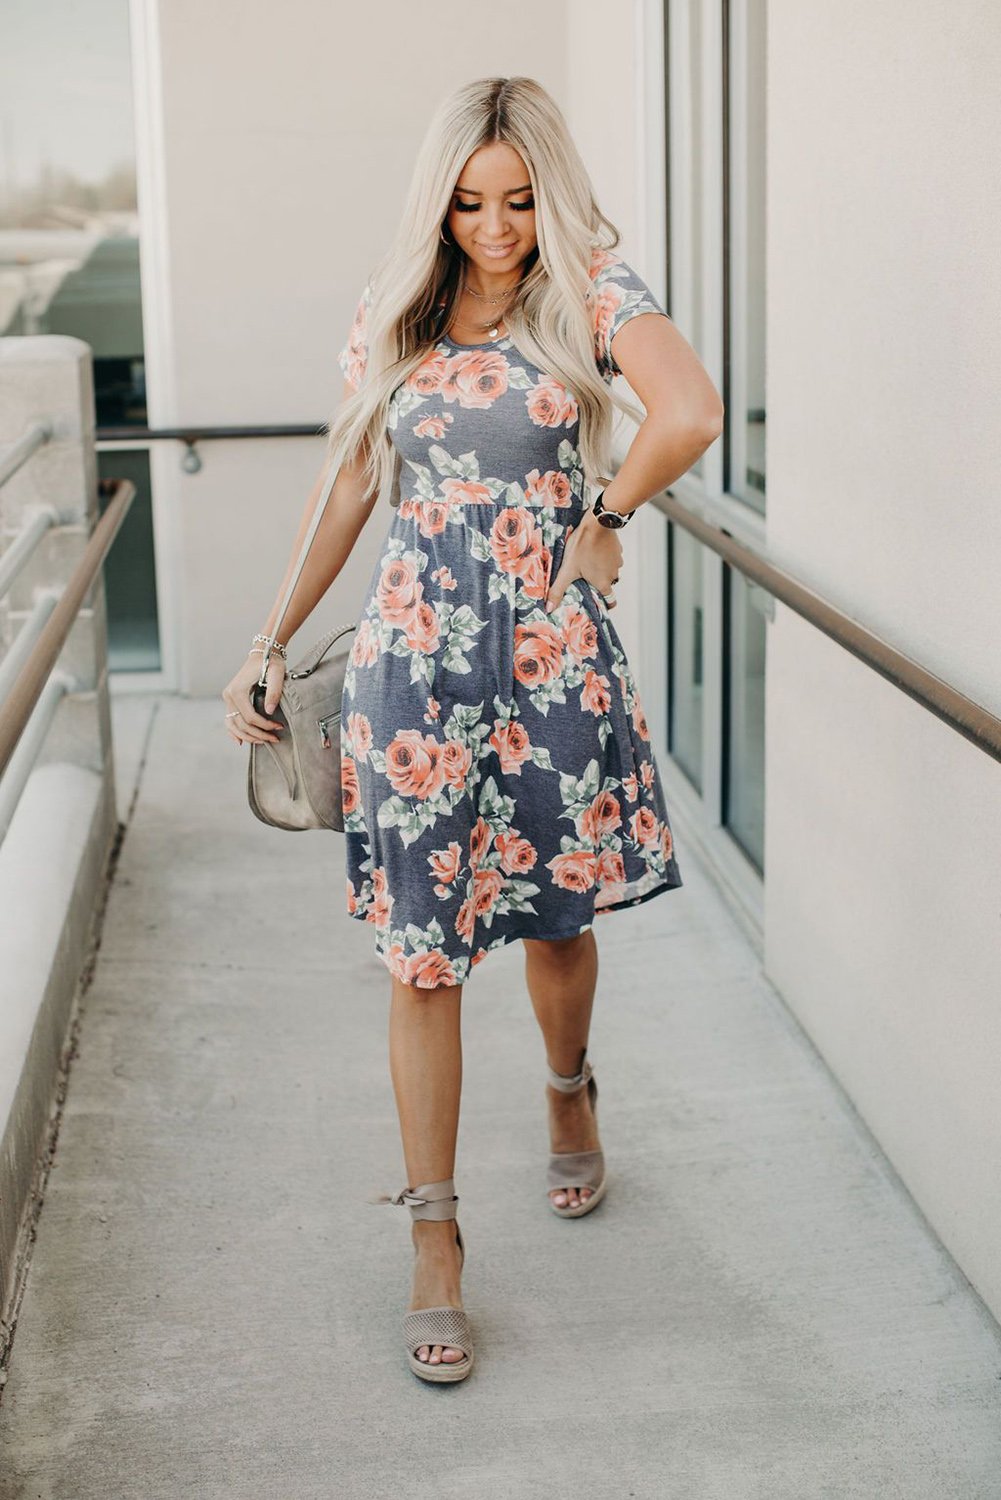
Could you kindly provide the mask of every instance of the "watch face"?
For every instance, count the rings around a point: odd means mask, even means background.
[[[602,510],[598,515],[599,523],[611,529],[617,529],[626,524],[626,518],[618,514]]]

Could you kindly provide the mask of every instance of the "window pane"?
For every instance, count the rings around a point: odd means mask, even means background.
[[[724,664],[724,823],[759,870],[763,871],[764,849],[764,710],[766,619],[761,609],[766,596],[732,568],[726,566],[726,656]]]
[[[98,424],[146,424],[128,0],[90,0],[86,6],[67,6],[63,0],[5,0],[0,58],[0,96],[4,101],[4,169],[0,177],[0,335],[61,334],[82,338],[92,348]]]
[[[702,546],[680,527],[670,523],[668,528],[669,626],[669,750],[697,790],[702,792],[703,706],[703,621]]]
[[[765,382],[765,300],[766,276],[765,205],[766,140],[766,0],[730,0],[727,9],[728,86],[727,99],[728,131],[726,185],[728,226],[728,293],[729,315],[727,338],[729,359],[728,426],[725,447],[726,489],[761,513],[765,510],[766,469]]]
[[[98,476],[132,480],[137,492],[111,546],[104,568],[108,625],[108,662],[110,671],[158,671],[161,667],[148,449],[113,450],[98,453]],[[111,497],[100,495],[99,508],[102,514]]]

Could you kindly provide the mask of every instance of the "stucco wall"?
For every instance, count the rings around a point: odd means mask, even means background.
[[[1001,433],[996,413],[1001,315],[1001,202],[992,190],[1000,112],[1001,26],[991,5],[963,0],[945,15],[933,4],[779,0],[769,8],[768,111],[768,544],[777,559],[832,601],[996,713],[1001,712],[997,578],[1001,563],[1001,511],[997,499]],[[1001,1085],[1001,767],[779,604],[767,645],[766,964],[770,975],[838,1075],[918,1202],[997,1316],[1001,1314]]]

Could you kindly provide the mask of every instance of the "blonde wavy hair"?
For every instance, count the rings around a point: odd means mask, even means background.
[[[392,392],[413,373],[451,322],[461,289],[463,251],[440,238],[457,180],[467,160],[480,147],[499,141],[511,145],[525,161],[534,195],[537,247],[528,257],[521,291],[504,316],[512,344],[529,360],[556,377],[577,399],[579,415],[578,448],[586,482],[606,485],[616,408],[641,421],[643,412],[608,387],[596,365],[594,340],[595,292],[590,270],[593,249],[610,249],[620,242],[619,230],[598,208],[588,174],[556,102],[539,83],[528,77],[476,79],[445,98],[436,109],[418,153],[402,217],[394,241],[369,276],[366,326],[367,360],[364,379],[328,422],[327,471],[367,454],[362,476],[366,495],[399,499],[399,456],[386,430]]]

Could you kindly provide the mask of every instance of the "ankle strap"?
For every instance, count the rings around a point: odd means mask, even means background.
[[[593,1071],[585,1050],[582,1060],[581,1070],[578,1074],[570,1076],[558,1074],[547,1062],[549,1080],[553,1087],[562,1092],[573,1092],[587,1082]]]
[[[393,1195],[381,1194],[368,1200],[373,1203],[388,1203],[409,1208],[413,1219],[418,1220],[428,1219],[441,1221],[456,1218],[458,1197],[454,1192],[454,1178],[449,1178],[412,1187],[406,1186]]]

